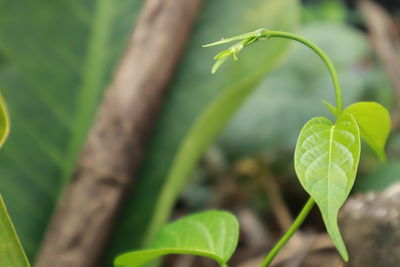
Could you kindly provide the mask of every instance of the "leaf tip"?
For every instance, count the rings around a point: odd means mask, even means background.
[[[228,58],[229,57],[222,57],[218,59],[214,64],[211,70],[211,73],[214,74],[220,67]]]
[[[219,67],[217,64],[218,63],[215,63],[212,68],[211,70],[211,74],[215,74]]]
[[[342,256],[343,261],[347,263],[349,260],[349,256],[347,250],[343,250],[345,251],[340,252],[341,258]]]

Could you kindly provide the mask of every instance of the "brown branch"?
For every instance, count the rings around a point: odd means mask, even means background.
[[[127,187],[132,182],[134,174],[143,156],[146,142],[167,87],[190,31],[193,22],[200,8],[202,0],[148,0],[145,4],[130,42],[111,83],[106,92],[95,121],[90,131],[71,183],[66,189],[52,220],[36,262],[36,267],[87,267],[96,266],[110,234],[119,207]]]
[[[386,11],[375,2],[368,0],[358,0],[357,4],[366,22],[370,36],[370,40],[380,60],[383,64],[385,68],[394,89],[396,97],[396,111],[393,115],[394,125],[397,127],[399,119],[400,103],[400,64],[399,59],[400,45],[400,37],[394,22]]]

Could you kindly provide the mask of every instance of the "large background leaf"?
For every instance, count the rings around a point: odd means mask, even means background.
[[[111,71],[128,37],[142,0],[102,0],[76,1],[64,0],[56,1],[38,0],[32,1],[26,0],[14,1],[0,1],[0,88],[8,102],[13,126],[12,134],[0,156],[0,170],[1,174],[0,191],[4,197],[17,230],[30,258],[34,256],[59,194],[63,186],[68,180],[81,144],[91,120],[101,93],[110,77]]]
[[[238,62],[227,61],[217,74],[211,75],[210,70],[213,63],[213,57],[222,48],[201,48],[202,45],[219,39],[254,30],[261,27],[279,30],[293,31],[298,19],[298,2],[294,0],[258,0],[242,1],[220,0],[218,1],[207,1],[189,44],[188,50],[182,62],[177,76],[173,84],[154,134],[151,145],[137,181],[136,187],[132,193],[131,205],[125,211],[125,218],[118,229],[117,237],[114,243],[127,249],[140,247],[144,235],[153,211],[154,205],[176,152],[183,138],[205,106],[221,92],[230,90],[252,77],[257,77],[271,68],[283,54],[287,47],[288,41],[278,40],[256,44],[242,53]],[[128,233],[136,239],[130,241],[124,238]]]
[[[152,242],[145,249],[126,253],[118,257],[115,261],[115,266],[128,267],[136,267],[141,266],[152,259],[165,255],[172,254],[189,254],[209,257],[216,260],[222,266],[226,266],[226,264],[234,252],[238,243],[239,233],[239,225],[237,219],[232,214],[222,211],[208,211],[197,214],[188,216],[167,225],[163,226]]]

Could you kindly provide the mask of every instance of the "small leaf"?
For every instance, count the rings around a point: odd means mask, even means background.
[[[0,266],[8,267],[28,267],[30,266],[23,249],[20,243],[6,208],[2,197],[0,194]]]
[[[241,41],[233,45],[229,48],[226,50],[224,50],[217,54],[214,58],[214,59],[218,61],[213,65],[211,73],[212,71],[213,75],[218,69],[228,58],[232,56],[234,60],[238,60],[238,54],[243,48],[257,40],[254,37],[253,39],[249,38]]]
[[[386,161],[386,155],[384,149],[386,142],[390,132],[391,126],[391,122],[389,112],[381,105],[375,102],[358,102],[347,107],[343,113],[352,114],[356,121],[360,129],[361,136],[376,153],[382,161]]]
[[[221,40],[208,44],[202,46],[204,47],[208,47],[215,46],[227,43],[234,41],[248,39],[250,38],[251,39],[259,38],[266,34],[268,30],[262,28],[251,32],[250,32],[238,35],[228,38],[222,38]]]
[[[320,210],[328,232],[342,257],[346,262],[348,259],[348,254],[337,225],[337,217],[339,209],[347,198],[354,183],[360,154],[360,133],[356,122],[352,116],[348,114],[342,114],[334,125],[328,118],[318,117],[310,120],[302,129],[299,137],[295,153],[295,169],[301,183],[304,188],[316,202]]]
[[[221,39],[221,40],[207,45],[203,45],[203,47],[207,47],[219,45],[234,41],[241,40],[236,43],[226,50],[224,50],[219,53],[214,57],[217,61],[213,66],[211,72],[214,74],[225,61],[231,56],[232,56],[234,60],[238,60],[237,54],[244,48],[248,46],[261,39],[266,39],[268,30],[264,29],[258,29],[258,30],[251,32],[239,35],[229,38],[225,39]]]
[[[223,58],[219,58],[214,64],[212,68],[211,73],[214,74],[219,68],[228,58],[229,57],[221,57]]]
[[[8,136],[9,132],[9,122],[8,113],[4,99],[0,94],[0,149]]]
[[[163,227],[150,245],[145,249],[127,253],[117,257],[114,263],[116,267],[136,267],[141,266],[147,262],[158,257],[170,254],[190,254],[203,256],[211,258],[215,260],[222,266],[226,266],[226,263],[232,255],[237,245],[238,240],[239,228],[236,218],[231,213],[220,211],[209,211],[185,217]]]

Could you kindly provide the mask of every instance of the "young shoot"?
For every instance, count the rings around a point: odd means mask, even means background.
[[[328,233],[344,261],[348,261],[349,256],[338,227],[337,218],[339,210],[347,198],[354,184],[361,150],[361,137],[365,140],[377,154],[380,159],[385,160],[384,148],[390,129],[390,119],[388,111],[378,103],[372,102],[357,102],[343,109],[342,91],[336,70],[328,56],[316,45],[300,36],[286,32],[258,29],[258,30],[218,41],[204,46],[206,47],[219,45],[231,42],[237,42],[215,56],[216,62],[212,68],[214,74],[230,57],[238,61],[238,54],[245,48],[256,42],[276,38],[284,38],[293,40],[301,43],[312,49],[324,62],[331,76],[334,87],[336,99],[336,107],[325,101],[328,108],[336,118],[335,122],[323,117],[316,117],[309,120],[302,129],[298,138],[294,159],[295,171],[301,184],[310,197],[301,211],[289,229],[266,256],[260,266],[269,266],[281,249],[299,228],[315,204],[319,207]],[[151,229],[148,245],[142,250],[126,253],[116,258],[114,265],[120,267],[138,267],[158,257],[170,254],[190,254],[204,256],[214,259],[221,267],[227,267],[228,261],[236,248],[239,234],[238,223],[234,216],[226,212],[216,211],[205,212],[183,218],[175,222],[165,225],[156,233],[159,223],[165,221],[174,196],[182,185],[186,174],[196,162],[183,163],[188,153],[193,153],[192,145],[195,139],[203,140],[204,128],[209,127],[208,118],[224,105],[229,105],[232,98],[227,94],[216,100],[193,127],[180,148],[171,172],[161,196],[162,201]]]
[[[310,120],[304,126],[299,135],[295,152],[295,168],[299,181],[310,197],[295,221],[289,229],[264,259],[261,266],[268,266],[280,250],[293,235],[307,216],[316,202],[321,212],[326,228],[343,260],[347,262],[349,258],[348,253],[340,233],[337,223],[337,218],[339,210],[346,200],[351,190],[355,180],[361,149],[360,137],[365,140],[377,154],[380,159],[385,160],[384,146],[390,131],[390,119],[388,111],[378,103],[372,102],[363,102],[355,103],[343,110],[342,90],[336,70],[330,59],[318,46],[298,35],[279,31],[272,31],[265,29],[260,29],[253,32],[247,33],[206,45],[204,47],[219,45],[234,41],[239,41],[226,50],[219,53],[215,58],[217,60],[212,69],[214,74],[231,55],[237,61],[237,54],[246,47],[260,40],[268,40],[274,38],[284,38],[293,40],[301,43],[312,49],[324,62],[331,76],[335,91],[336,99],[336,107],[324,101],[329,109],[336,118],[335,123],[324,117],[317,117]]]

